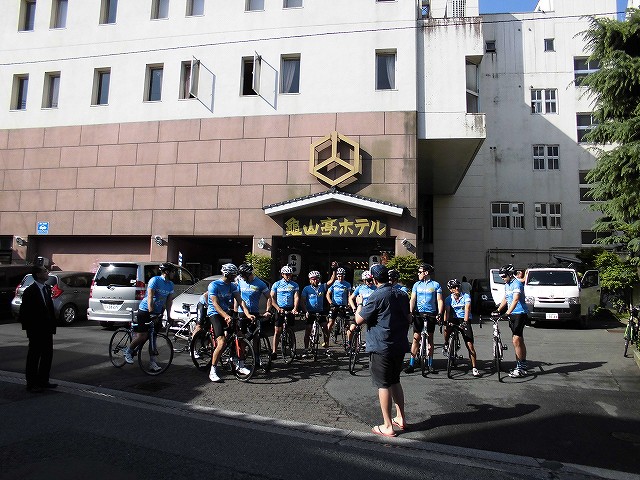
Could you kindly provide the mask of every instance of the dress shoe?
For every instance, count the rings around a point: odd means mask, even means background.
[[[42,384],[42,387],[46,389],[53,389],[57,388],[58,384],[49,382]]]

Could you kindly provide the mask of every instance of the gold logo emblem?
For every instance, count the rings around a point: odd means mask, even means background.
[[[359,143],[335,131],[310,145],[310,158],[309,169],[310,173],[321,181],[332,187],[346,185],[355,181],[362,172],[362,166]]]

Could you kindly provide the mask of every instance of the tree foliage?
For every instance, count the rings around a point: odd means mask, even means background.
[[[386,265],[390,269],[396,269],[400,275],[400,283],[406,286],[410,289],[417,279],[417,270],[422,261],[411,255],[404,256],[396,256],[389,260]]]
[[[640,10],[630,10],[625,22],[606,18],[592,18],[590,27],[584,34],[590,53],[589,61],[600,63],[599,70],[587,76],[580,84],[589,88],[589,94],[593,96],[595,108],[593,112],[597,126],[584,138],[596,145],[597,163],[586,178],[592,186],[591,194],[596,202],[592,207],[603,215],[594,226],[594,231],[604,234],[601,243],[621,244],[634,254],[640,254]],[[602,148],[609,144],[614,148]]]
[[[615,305],[619,307],[624,307],[628,305],[630,300],[633,286],[637,281],[638,277],[637,270],[632,261],[628,259],[621,258],[618,254],[606,250],[595,256],[595,267],[599,270],[600,276],[600,282],[602,289],[608,293],[615,299],[623,305]]]
[[[268,256],[252,254],[253,253],[247,253],[245,256],[245,262],[253,264],[253,269],[254,275],[258,277],[264,281],[270,283],[270,280],[272,272],[272,267],[273,259]]]

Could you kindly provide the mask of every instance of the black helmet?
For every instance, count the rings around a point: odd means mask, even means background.
[[[425,263],[421,263],[418,268],[420,269],[420,268],[429,274],[429,275],[433,273],[434,272],[434,268],[431,264]]]
[[[400,276],[398,270],[394,269],[389,269],[388,274],[389,278],[391,281],[395,281],[399,280]]]
[[[239,274],[242,275],[249,275],[253,273],[253,267],[251,263],[243,263],[239,265],[238,270]]]
[[[499,273],[500,276],[514,276],[515,272],[515,267],[511,264],[506,264],[500,268]]]
[[[452,279],[447,282],[447,288],[451,289],[457,287],[458,289],[461,285],[461,282],[456,278]]]
[[[161,263],[158,268],[161,273],[166,271],[167,272],[171,273],[175,271],[176,269],[175,265],[169,262],[164,262],[166,263]]]

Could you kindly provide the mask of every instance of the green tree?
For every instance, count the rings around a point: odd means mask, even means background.
[[[596,202],[592,208],[604,215],[594,224],[594,230],[602,234],[601,243],[620,244],[636,255],[640,254],[640,10],[633,9],[628,11],[627,20],[621,21],[605,18],[592,18],[590,27],[584,34],[590,54],[589,61],[600,64],[600,69],[582,80],[581,85],[586,86],[595,103],[594,115],[597,125],[584,139],[594,143],[597,159],[595,167],[586,178],[592,185],[591,194]]]
[[[417,270],[422,261],[411,255],[404,256],[396,256],[389,260],[386,265],[390,269],[396,269],[400,275],[400,283],[404,284],[407,288],[411,289],[411,288],[417,279]]]
[[[613,306],[620,310],[624,309],[629,305],[633,284],[637,282],[638,277],[636,268],[631,260],[622,258],[614,252],[604,250],[595,257],[595,267],[600,271],[600,283],[605,293],[609,295],[612,300]]]
[[[254,274],[255,275],[264,281],[270,283],[272,272],[272,267],[273,259],[268,256],[252,254],[253,253],[247,253],[245,256],[245,262],[253,264]]]

